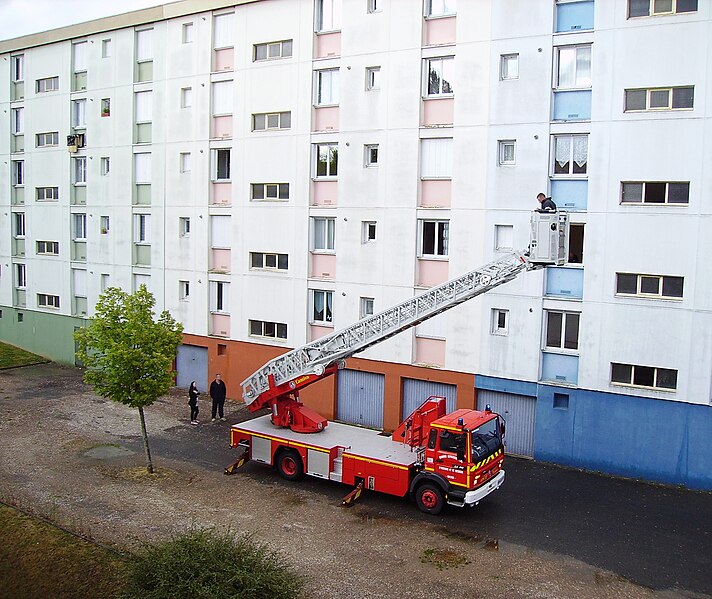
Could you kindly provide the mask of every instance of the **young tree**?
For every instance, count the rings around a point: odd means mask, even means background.
[[[95,316],[90,319],[88,325],[74,333],[78,348],[77,355],[86,367],[84,381],[93,387],[96,393],[112,400],[138,409],[147,461],[147,469],[150,474],[154,471],[149,447],[143,408],[150,405],[159,397],[166,393],[173,383],[172,366],[178,346],[181,342],[183,326],[164,310],[155,321],[153,308],[156,300],[142,284],[137,292],[129,294],[118,288],[108,288],[100,297],[95,309]]]

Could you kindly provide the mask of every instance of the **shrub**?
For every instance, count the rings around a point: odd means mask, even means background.
[[[290,599],[300,596],[306,579],[293,569],[280,554],[246,536],[235,537],[229,533],[219,533],[212,530],[200,530],[181,535],[167,542],[147,545],[130,561],[128,581],[123,595],[125,599],[212,599],[249,598]]]

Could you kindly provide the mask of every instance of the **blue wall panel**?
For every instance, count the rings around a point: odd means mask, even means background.
[[[559,209],[566,210],[587,210],[588,185],[588,181],[584,179],[572,180],[553,179],[550,184],[551,196]]]
[[[594,23],[594,0],[587,0],[579,2],[561,3],[557,4],[556,15],[556,32],[562,32],[588,30],[593,29]]]
[[[580,299],[583,297],[583,278],[584,270],[580,268],[552,267],[547,267],[545,277],[545,295],[548,297],[558,297]]]
[[[554,98],[553,121],[579,121],[591,119],[591,112],[592,94],[591,90],[578,90],[574,91],[554,91]]]
[[[545,381],[554,382],[566,383],[574,385],[578,383],[578,371],[579,357],[574,355],[559,354],[544,351],[542,354],[542,365],[541,380]]]

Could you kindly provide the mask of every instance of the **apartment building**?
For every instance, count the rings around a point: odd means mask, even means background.
[[[222,372],[232,397],[239,397],[239,382],[267,360],[528,244],[529,215],[541,190],[572,215],[570,264],[529,274],[349,359],[347,368],[304,394],[305,400],[328,417],[391,430],[428,395],[445,395],[451,408],[491,406],[507,418],[509,452],[567,465],[707,489],[712,487],[712,272],[706,259],[711,252],[712,111],[711,7],[700,0],[185,0],[0,43],[0,198],[3,214],[0,242],[0,338],[61,361],[74,363],[72,332],[85,323],[102,291],[112,285],[132,290],[143,284],[184,324],[186,334],[177,359],[179,385],[195,379],[204,388],[215,372]]]

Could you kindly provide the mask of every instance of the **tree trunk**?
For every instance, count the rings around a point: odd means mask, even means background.
[[[142,433],[147,462],[147,469],[148,473],[153,474],[154,472],[148,440],[146,428],[144,412],[142,407],[138,407],[139,414],[140,416]]]

